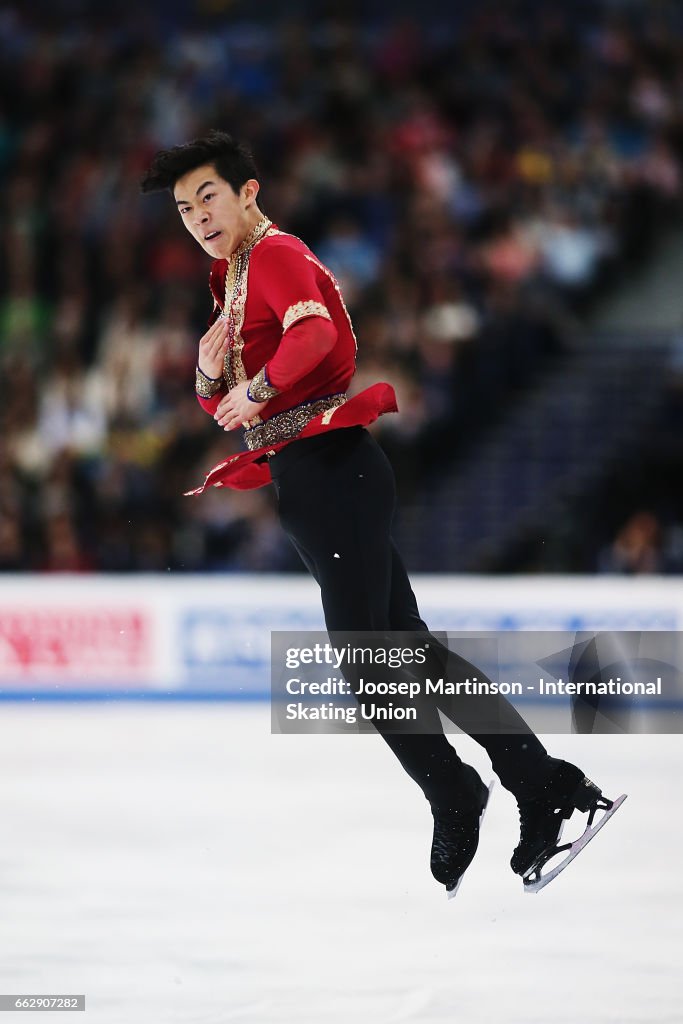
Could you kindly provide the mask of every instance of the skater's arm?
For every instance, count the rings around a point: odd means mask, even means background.
[[[316,266],[304,251],[278,246],[259,254],[258,277],[265,302],[282,326],[282,338],[275,353],[255,375],[251,393],[256,397],[271,397],[287,390],[314,370],[332,350],[337,342],[338,334],[318,281]]]
[[[234,429],[261,413],[270,399],[286,390],[318,365],[335,344],[337,337],[337,331],[332,324],[315,317],[294,326],[285,334],[276,354],[250,381],[242,382],[231,389],[227,395],[217,395],[213,411],[203,403],[205,408],[213,413],[218,424],[228,430]]]
[[[310,315],[305,319],[301,320],[285,332],[275,355],[263,368],[264,375],[269,384],[278,393],[286,390],[313,370],[333,349],[338,337],[337,331],[332,322],[318,315]]]

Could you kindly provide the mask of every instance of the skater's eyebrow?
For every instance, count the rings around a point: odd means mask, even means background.
[[[215,182],[208,180],[200,185],[195,192],[195,196],[199,196],[200,192],[206,187],[211,185],[215,185]],[[186,205],[188,201],[181,199],[176,199],[176,205]]]

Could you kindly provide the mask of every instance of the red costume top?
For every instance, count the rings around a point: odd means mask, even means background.
[[[251,380],[249,394],[257,401],[267,400],[267,406],[244,427],[248,451],[235,455],[212,469],[201,487],[189,493],[200,493],[208,486],[228,486],[239,489],[258,487],[271,481],[267,458],[292,440],[328,430],[371,423],[382,413],[396,410],[395,394],[389,384],[377,384],[347,401],[345,392],[355,371],[356,339],[336,278],[298,238],[280,231],[265,216],[228,259],[214,261],[209,280],[215,303],[210,325],[220,316],[228,320],[229,349],[225,357],[223,377],[214,380],[197,371],[196,392],[202,407],[213,416],[226,391],[241,381]]]

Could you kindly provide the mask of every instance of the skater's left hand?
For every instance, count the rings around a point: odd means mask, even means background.
[[[234,386],[220,402],[214,415],[214,420],[227,431],[236,429],[241,425],[247,426],[249,421],[260,414],[268,402],[255,403],[246,396],[250,381],[243,381]]]

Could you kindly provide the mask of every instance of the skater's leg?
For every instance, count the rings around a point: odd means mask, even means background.
[[[525,792],[527,786],[535,777],[539,764],[546,755],[546,750],[510,702],[500,695],[485,695],[480,697],[434,697],[435,706],[462,730],[484,747],[503,786],[518,796]],[[421,617],[405,566],[396,547],[392,543],[391,624],[393,630],[428,632],[428,628]],[[446,647],[431,634],[430,639],[430,652],[434,655],[431,677],[448,676],[463,678],[476,675],[480,681],[486,681],[480,670]]]
[[[365,431],[350,429],[294,443],[270,461],[278,492],[281,524],[319,584],[327,629],[333,632],[370,631],[388,629],[391,558],[387,537],[394,506],[393,474],[387,461],[367,445]]]
[[[278,489],[281,522],[320,586],[328,632],[406,630],[428,637],[402,562],[389,537],[394,503],[393,471],[381,450],[365,432],[345,431],[340,436],[310,443],[300,442],[272,460],[271,467]],[[388,732],[377,722],[376,727],[412,779],[419,785],[430,804],[435,820],[430,864],[435,878],[452,889],[476,852],[480,817],[488,794],[475,770],[463,764],[443,733],[436,704],[430,704],[422,710],[422,734]],[[504,777],[506,768],[494,763]]]
[[[406,577],[407,590],[397,593],[392,582],[395,550],[389,537],[394,506],[394,474],[383,452],[364,431],[342,431],[314,445],[298,441],[286,458],[278,455],[270,461],[278,492],[281,523],[320,587],[327,628],[331,633],[338,632],[402,629],[427,629],[419,617],[415,600]],[[430,709],[424,735],[385,732],[378,723],[377,728],[410,777],[419,785],[432,806],[452,800],[462,776],[462,763],[443,733],[435,705]],[[412,612],[404,612],[400,628],[391,622],[399,604]]]
[[[503,785],[516,796],[520,814],[520,839],[511,859],[511,869],[523,876],[533,870],[538,875],[545,859],[555,847],[564,822],[576,810],[591,810],[601,800],[600,806],[610,808],[613,802],[604,800],[599,789],[576,766],[552,758],[507,701],[499,701],[494,698],[476,702],[450,701],[440,709],[485,748]],[[464,871],[476,851],[478,828],[471,811],[463,829],[463,812],[453,813],[437,802],[433,807],[435,826],[432,848],[432,870],[436,878],[449,887],[447,880]],[[400,556],[394,551],[392,570],[392,628],[404,630],[426,630]],[[439,652],[438,667],[447,677],[449,670],[460,677],[476,675],[482,681],[482,672],[445,649],[433,646]],[[478,732],[483,720],[496,727],[494,732]]]

